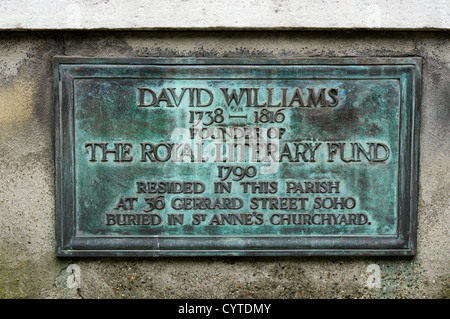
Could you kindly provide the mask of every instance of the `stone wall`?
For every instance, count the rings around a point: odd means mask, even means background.
[[[450,38],[447,32],[264,31],[184,31],[75,32],[65,31],[43,32],[11,32],[0,32],[0,298],[370,298],[450,298],[449,210],[450,176],[449,146],[450,94]],[[52,59],[54,55],[109,57],[333,57],[364,56],[376,57],[423,56],[423,85],[421,110],[418,233],[417,256],[413,258],[383,257],[360,257],[182,258],[81,258],[67,259],[55,257],[54,192],[54,117],[52,87]],[[368,286],[368,265],[377,264],[381,272],[380,288]],[[79,266],[81,281],[79,288],[66,284],[74,264]]]
[[[448,30],[450,26],[450,3],[446,0],[343,0],[339,1],[327,0],[260,0],[256,1],[228,0],[171,0],[167,1],[153,0],[42,0],[38,1],[22,0],[1,0],[0,5],[0,30],[92,30],[96,29],[111,30],[183,30],[233,30],[262,29],[266,30],[283,29],[309,29],[352,29],[417,30]]]

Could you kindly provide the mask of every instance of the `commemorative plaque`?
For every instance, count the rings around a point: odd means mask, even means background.
[[[58,256],[192,256],[233,255],[260,256],[297,255],[414,255],[416,243],[418,142],[421,58],[390,58],[218,59],[190,58],[157,59],[153,58],[107,59],[69,57],[55,57],[54,62],[56,169],[56,240]]]

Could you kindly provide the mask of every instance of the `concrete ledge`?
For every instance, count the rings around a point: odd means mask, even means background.
[[[412,30],[450,30],[450,1],[446,0],[343,0],[339,1],[323,0],[259,0],[255,1],[233,0],[172,0],[168,1],[154,0],[136,0],[132,1],[122,0],[43,0],[39,1],[27,0],[1,0],[0,5],[0,30],[120,30],[124,29],[131,30],[206,30],[210,29],[223,30],[258,30],[297,29],[303,30],[332,29]]]

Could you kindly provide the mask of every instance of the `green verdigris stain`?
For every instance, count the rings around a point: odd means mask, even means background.
[[[57,153],[61,155],[57,168],[57,229],[58,255],[322,255],[377,254],[407,255],[415,253],[415,238],[417,131],[418,61],[411,59],[277,60],[251,61],[195,59],[157,59],[123,60],[61,59],[55,65],[57,103],[58,124]],[[153,191],[152,185],[165,186],[190,185],[184,192],[164,189]],[[214,185],[220,184],[230,190],[219,191]],[[198,186],[201,190],[197,193],[190,191]],[[238,132],[246,132],[243,139]]]

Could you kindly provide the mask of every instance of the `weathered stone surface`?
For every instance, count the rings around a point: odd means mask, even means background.
[[[449,218],[449,195],[450,185],[448,88],[450,84],[450,41],[447,33],[271,32],[114,32],[50,33],[0,33],[0,235],[0,298],[40,298],[243,298],[449,298]],[[423,93],[421,112],[418,235],[417,257],[412,258],[335,257],[331,258],[169,258],[153,259],[123,258],[58,259],[54,255],[54,168],[52,78],[51,58],[55,55],[75,55],[104,57],[187,56],[223,57],[386,56],[423,56]],[[367,266],[378,264],[381,271],[381,288],[367,288]],[[80,289],[67,287],[69,264],[77,264],[82,272]]]
[[[251,29],[395,29],[423,30],[432,29],[448,30],[450,26],[450,3],[445,0],[412,0],[408,1],[394,0],[348,0],[344,1],[316,0],[265,0],[253,1],[231,0],[224,1],[216,0],[181,0],[161,1],[137,0],[133,1],[117,0],[90,1],[82,0],[46,0],[40,1],[18,0],[3,0],[0,4],[0,30],[24,30],[110,29],[154,30],[163,29],[236,29],[240,30]]]

